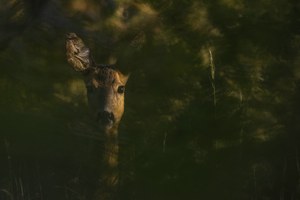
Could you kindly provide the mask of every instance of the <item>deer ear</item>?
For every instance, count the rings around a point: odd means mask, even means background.
[[[122,81],[124,85],[126,84],[130,76],[130,73],[126,74],[122,74],[121,72],[121,76],[120,76]]]
[[[74,33],[68,33],[66,36],[66,50],[67,60],[72,67],[75,71],[83,72],[92,67],[93,63],[91,57],[89,48],[85,45],[81,38],[80,38]]]

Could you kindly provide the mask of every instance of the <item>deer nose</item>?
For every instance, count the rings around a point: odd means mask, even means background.
[[[98,115],[98,119],[103,123],[113,123],[115,120],[114,114],[112,112],[102,111],[103,112],[99,112]]]

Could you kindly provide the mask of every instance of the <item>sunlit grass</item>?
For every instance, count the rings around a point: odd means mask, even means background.
[[[222,6],[225,6],[232,9],[242,11],[240,10],[244,9],[245,5],[244,4],[244,0],[220,0]]]
[[[82,102],[86,103],[86,91],[85,86],[82,80],[80,79],[75,79],[71,80],[66,83],[55,83],[53,87],[54,91],[53,95],[60,100],[65,102],[68,103],[74,103],[72,104],[78,105],[78,103]]]
[[[125,3],[120,5],[111,17],[106,20],[106,26],[116,30],[117,31],[121,31],[122,34],[126,31],[135,31],[140,30],[143,28],[145,28],[155,22],[157,18],[157,13],[149,4],[143,3],[131,3],[129,4]],[[136,12],[133,16],[131,12]]]
[[[221,36],[221,34],[218,28],[214,27],[210,21],[208,14],[207,8],[206,8],[205,4],[201,4],[197,2],[194,2],[192,6],[191,5],[190,10],[187,14],[186,23],[190,26],[192,30],[200,32],[200,33],[209,35],[213,37],[217,36]]]

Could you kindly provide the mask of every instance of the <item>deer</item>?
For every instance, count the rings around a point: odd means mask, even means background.
[[[81,38],[76,35],[76,33],[68,33],[66,36],[66,54],[68,62],[74,70],[82,74],[84,82],[86,87],[88,104],[90,112],[98,125],[100,132],[104,133],[104,152],[103,159],[104,171],[102,179],[103,180],[101,188],[102,197],[99,199],[107,199],[103,197],[103,190],[109,193],[107,198],[110,199],[115,195],[117,186],[119,181],[118,164],[119,145],[118,142],[118,128],[124,112],[124,104],[125,86],[129,78],[129,74],[125,74],[118,70],[115,65],[96,64],[90,52],[90,50],[85,44]]]

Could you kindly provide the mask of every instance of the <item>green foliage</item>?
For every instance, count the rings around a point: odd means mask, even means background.
[[[120,172],[121,176],[120,199],[300,199],[299,125],[300,33],[300,4],[295,0],[259,1],[229,0],[205,1],[176,1],[172,0],[158,1],[139,0],[115,1],[70,1],[40,1],[4,0],[0,8],[0,62],[2,70],[0,74],[0,122],[0,199],[49,199],[90,199],[97,183],[97,178],[101,171],[101,152],[103,146],[87,107],[84,85],[80,75],[73,71],[66,62],[64,46],[65,32],[76,32],[83,38],[91,49],[95,60],[100,63],[117,63],[123,71],[132,72],[126,91],[126,106],[120,129]]]

